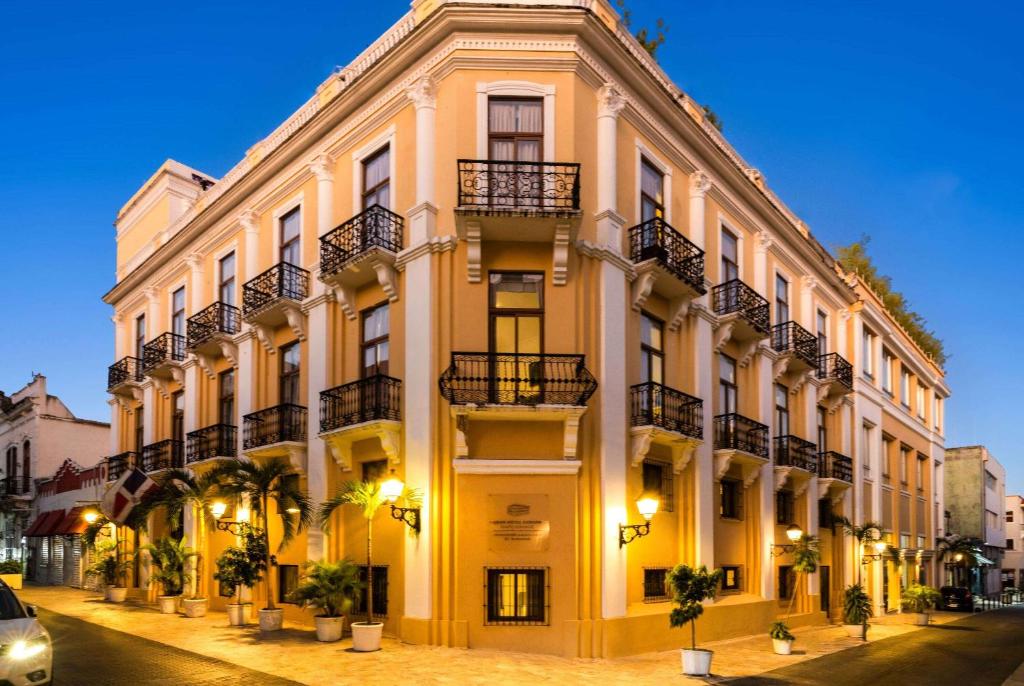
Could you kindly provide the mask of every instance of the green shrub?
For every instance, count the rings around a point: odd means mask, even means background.
[[[705,565],[695,569],[681,563],[668,573],[668,583],[673,595],[673,601],[677,607],[673,608],[670,614],[670,626],[674,628],[683,626],[688,623],[691,625],[691,641],[692,649],[696,650],[695,629],[695,622],[704,612],[703,600],[715,598],[723,575],[722,569],[709,571]]]
[[[770,638],[777,640],[794,641],[795,637],[789,630],[786,624],[781,621],[776,621],[771,624],[769,631]]]
[[[844,597],[843,620],[844,624],[853,625],[858,624],[867,625],[868,620],[872,615],[871,600],[861,584],[855,584],[848,587],[845,591]]]
[[[901,603],[903,610],[907,612],[921,613],[933,608],[937,605],[941,598],[941,595],[937,589],[929,586],[913,583],[903,591]]]
[[[17,560],[7,560],[0,562],[0,574],[23,574],[23,563]]]

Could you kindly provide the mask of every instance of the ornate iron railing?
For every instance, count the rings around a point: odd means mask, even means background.
[[[159,365],[171,362],[182,362],[185,357],[185,336],[169,332],[165,332],[143,346],[143,368],[146,374]]]
[[[301,442],[306,440],[307,428],[307,407],[291,404],[283,404],[245,415],[243,419],[243,449],[250,449],[281,442]]]
[[[352,425],[374,420],[401,420],[401,380],[383,375],[375,375],[321,392],[320,397],[320,431],[325,432]]]
[[[656,217],[629,229],[630,249],[630,258],[632,262],[637,263],[652,259],[701,294],[707,293],[704,284],[704,252],[660,217]]]
[[[125,357],[108,367],[108,390],[127,382],[137,382],[141,383],[143,380],[143,367],[142,360],[136,357]]]
[[[439,379],[440,392],[451,404],[480,404],[533,405],[552,404],[584,406],[597,388],[597,381],[586,367],[584,355],[568,354],[528,354],[472,352],[453,352],[449,366]]]
[[[182,440],[166,439],[143,447],[142,456],[142,470],[148,473],[168,469],[183,467],[183,458],[184,448]]]
[[[817,446],[811,442],[793,435],[785,435],[774,437],[775,451],[775,465],[780,466],[790,466],[812,472],[817,472]]]
[[[754,290],[737,278],[715,286],[712,290],[714,312],[719,315],[724,315],[736,312],[740,313],[754,329],[763,334],[768,334],[770,325],[770,315],[768,301]]]
[[[138,463],[138,453],[134,451],[126,451],[107,458],[107,481],[116,481],[124,472],[133,467]]]
[[[244,284],[243,289],[243,315],[247,316],[260,310],[277,300],[283,298],[295,301],[301,301],[307,297],[309,290],[309,271],[285,262],[280,262],[274,266]]]
[[[820,379],[833,379],[839,382],[848,388],[852,390],[853,382],[853,368],[850,363],[837,353],[830,353],[819,356],[817,377]]]
[[[240,329],[240,310],[236,307],[219,301],[212,304],[187,320],[187,347],[191,349],[195,348],[211,339],[216,334],[235,335]]]
[[[696,438],[703,438],[703,405],[702,400],[658,383],[648,382],[631,386],[631,426],[655,426]]]
[[[771,328],[771,345],[776,352],[792,354],[814,369],[818,367],[818,342],[815,336],[794,321],[790,321],[777,324]]]
[[[322,275],[331,275],[342,271],[348,264],[373,248],[377,248],[397,253],[402,249],[403,240],[404,220],[401,216],[385,208],[375,204],[320,238],[320,266]]]
[[[192,463],[217,457],[235,457],[237,452],[237,429],[234,425],[224,424],[216,424],[191,432],[187,433],[186,456],[186,463]]]
[[[0,492],[5,496],[11,496],[26,495],[31,492],[32,481],[31,477],[21,476],[15,476],[13,477],[6,477],[0,480]]]
[[[717,415],[714,419],[714,449],[723,449],[740,450],[767,459],[769,455],[768,438],[768,427],[736,413]]]
[[[852,458],[834,451],[826,451],[818,454],[818,477],[823,478],[836,479],[852,483]]]
[[[458,164],[459,173],[458,194],[459,207],[485,210],[539,212],[574,212],[580,209],[579,163],[535,162],[459,159]]]

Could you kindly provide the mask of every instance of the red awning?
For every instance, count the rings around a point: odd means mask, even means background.
[[[29,537],[43,537],[53,535],[55,528],[64,520],[64,510],[56,510],[41,513],[25,533],[24,536]]]
[[[79,507],[74,507],[67,513],[55,528],[51,535],[73,535],[82,534],[85,530],[87,524],[84,520],[82,514],[85,508]]]

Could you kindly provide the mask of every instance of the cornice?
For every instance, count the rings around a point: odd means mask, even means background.
[[[417,245],[405,249],[398,253],[395,262],[395,269],[402,271],[411,262],[426,254],[439,253],[457,250],[458,239],[453,235],[447,235],[432,238]]]
[[[599,260],[608,262],[621,270],[629,281],[636,279],[636,271],[632,263],[622,255],[607,248],[586,240],[580,239],[575,242],[575,249],[579,254]]]

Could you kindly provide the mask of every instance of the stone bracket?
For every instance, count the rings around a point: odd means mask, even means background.
[[[275,354],[276,350],[273,339],[273,327],[268,325],[257,323],[251,323],[250,325],[260,343],[261,343],[268,354]]]
[[[579,426],[581,418],[586,409],[585,407],[554,405],[524,406],[472,405],[461,405],[450,408],[455,421],[455,457],[461,459],[469,458],[468,433],[471,416],[476,416],[480,419],[520,421],[560,421],[563,426],[563,460],[577,460]]]
[[[556,286],[563,286],[567,283],[570,237],[570,225],[567,223],[560,223],[556,225],[553,242],[553,254],[552,283]]]
[[[469,283],[481,283],[482,244],[481,231],[481,225],[479,221],[467,221],[465,224],[465,240],[467,244],[467,271]]]
[[[194,355],[198,365],[209,378],[212,379],[216,378],[216,373],[214,369],[214,356],[197,352]]]
[[[746,368],[749,364],[756,353],[760,345],[760,340],[754,339],[748,342],[741,348],[739,357],[737,363],[740,368]]]
[[[715,329],[714,336],[714,348],[715,352],[721,353],[731,338],[732,332],[735,325],[734,321],[728,321],[719,324]]]
[[[741,454],[734,450],[715,450],[714,455],[714,481],[720,481],[728,471],[731,465],[735,462],[741,465],[743,483],[745,488],[749,488],[759,477],[762,464],[767,461],[760,458],[749,458],[741,459]]]
[[[375,437],[379,440],[382,449],[388,460],[389,465],[400,465],[401,435],[401,422],[386,420],[374,420],[369,422],[348,426],[326,433],[320,436],[326,443],[335,462],[344,471],[350,471],[353,465],[352,456],[352,445],[358,441]]]
[[[631,462],[634,467],[640,466],[648,453],[652,444],[657,443],[667,446],[671,450],[674,473],[679,474],[684,470],[691,460],[697,447],[703,442],[699,440],[683,436],[677,433],[651,426],[632,428]]]

